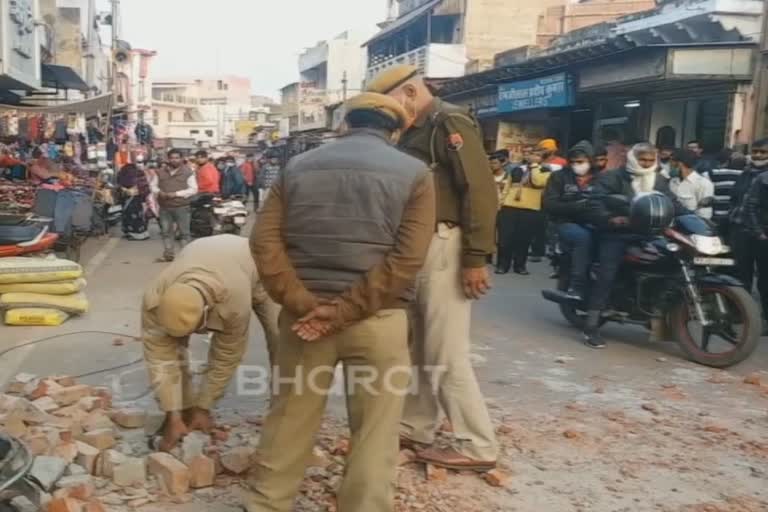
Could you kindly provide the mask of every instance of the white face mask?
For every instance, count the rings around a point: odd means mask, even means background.
[[[768,160],[761,160],[755,159],[751,156],[749,156],[749,160],[753,166],[760,167],[760,168],[764,167],[768,165]]]
[[[587,174],[590,170],[592,166],[588,163],[580,163],[578,164],[573,164],[571,167],[574,173],[579,176],[583,176]]]

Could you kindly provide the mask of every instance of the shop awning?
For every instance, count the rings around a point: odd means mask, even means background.
[[[108,111],[113,98],[111,94],[106,94],[81,101],[66,103],[59,103],[54,105],[42,106],[0,104],[0,111],[15,110],[20,112],[35,113],[48,113],[75,114],[80,113],[89,115]]]
[[[403,28],[416,21],[428,12],[444,1],[445,0],[431,0],[431,1],[409,13],[397,19],[362,45],[367,46]]]
[[[63,90],[68,89],[82,91],[84,92],[89,90],[88,86],[78,74],[71,67],[48,64],[42,64],[41,69],[42,75],[41,82],[43,86]]]

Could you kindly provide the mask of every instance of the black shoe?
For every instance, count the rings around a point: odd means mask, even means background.
[[[589,347],[595,349],[603,349],[606,347],[606,343],[599,332],[599,331],[586,331],[583,333],[584,339],[584,344]]]
[[[577,302],[582,302],[583,300],[583,294],[577,290],[573,288],[569,288],[567,292],[566,291],[566,296],[569,300]]]
[[[495,274],[501,275],[506,274],[510,271],[506,270],[497,267],[495,270]]]
[[[530,275],[530,272],[526,270],[528,269],[523,268],[521,269],[515,269],[514,272],[516,274],[525,276]]]
[[[530,256],[528,259],[529,262],[538,263],[543,261],[543,257],[539,256]]]

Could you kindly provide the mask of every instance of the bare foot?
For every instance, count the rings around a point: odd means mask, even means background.
[[[162,438],[158,446],[159,451],[166,452],[171,452],[185,436],[190,432],[183,420],[180,413],[169,413],[166,419],[165,425],[163,432]]]
[[[185,420],[190,431],[200,431],[208,433],[214,428],[214,424],[210,411],[196,407],[194,407],[185,411]]]

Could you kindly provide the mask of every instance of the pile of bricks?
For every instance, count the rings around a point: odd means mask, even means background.
[[[190,490],[212,487],[221,473],[240,474],[248,470],[253,450],[242,448],[222,452],[208,435],[194,433],[186,437],[181,447],[174,454],[152,453],[147,446],[142,450],[126,441],[138,439],[146,445],[147,434],[158,429],[162,418],[138,408],[113,408],[109,389],[79,384],[69,376],[39,378],[29,374],[20,374],[15,377],[4,394],[0,394],[0,430],[24,443],[34,460],[29,478],[40,487],[40,495],[35,498],[47,512],[99,512],[119,506],[134,509],[166,499],[183,501]],[[17,498],[12,505],[21,512],[39,510],[24,498]],[[223,434],[218,430],[214,435],[221,438]]]

